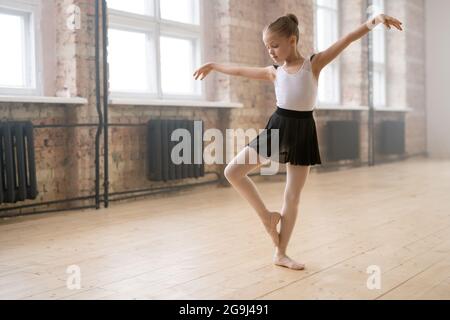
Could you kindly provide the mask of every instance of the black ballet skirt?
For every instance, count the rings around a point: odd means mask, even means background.
[[[320,154],[318,141],[315,122],[313,115],[313,111],[302,111],[290,110],[277,107],[277,109],[270,117],[264,129],[260,134],[246,145],[251,147],[257,151],[262,157],[281,163],[289,163],[293,165],[310,166],[322,164]],[[278,139],[278,144],[279,148],[272,151],[272,139]],[[272,130],[277,128],[278,131]]]

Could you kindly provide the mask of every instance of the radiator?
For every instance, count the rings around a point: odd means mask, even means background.
[[[148,122],[147,136],[148,170],[147,176],[149,180],[156,181],[168,181],[179,180],[187,178],[196,178],[205,176],[203,158],[203,120],[183,120],[161,119],[153,119]],[[172,150],[176,144],[181,143],[182,139],[175,141],[171,141],[172,132],[177,129],[184,129],[189,132],[190,160],[186,163],[176,164],[171,157]],[[194,155],[196,154],[197,163],[194,163]],[[182,151],[179,155],[185,155]]]
[[[35,199],[38,194],[37,187],[34,145],[33,130],[33,126],[31,122],[0,122],[0,203],[14,203],[28,199]]]
[[[359,128],[359,123],[356,121],[329,121],[326,126],[327,126],[327,161],[351,160],[358,159],[360,155]]]
[[[379,152],[386,155],[395,154],[405,154],[405,123],[402,121],[383,121],[380,126],[380,131]]]

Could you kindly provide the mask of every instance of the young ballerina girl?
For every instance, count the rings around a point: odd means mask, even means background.
[[[274,83],[277,103],[276,109],[268,121],[262,133],[245,146],[227,166],[224,173],[231,185],[247,200],[257,213],[276,248],[273,258],[273,264],[297,270],[303,270],[305,265],[290,258],[286,252],[289,241],[296,221],[302,188],[304,187],[311,166],[321,164],[321,161],[313,112],[315,108],[319,75],[322,69],[332,61],[348,46],[365,35],[377,25],[382,23],[389,29],[393,26],[402,31],[402,22],[392,17],[381,14],[369,20],[322,52],[304,57],[300,55],[298,48],[299,37],[298,20],[294,14],[287,14],[268,25],[263,32],[263,42],[275,64],[267,67],[256,67],[232,66],[214,63],[208,63],[196,70],[193,76],[201,81],[213,70],[229,75],[240,76],[260,80],[270,81]],[[280,213],[271,211],[264,204],[254,184],[247,174],[275,157],[277,162],[286,164],[287,174],[283,205]],[[278,129],[278,152],[271,152],[271,129]],[[254,159],[258,159],[256,164],[247,164],[246,159]],[[279,234],[276,225],[281,220]],[[265,150],[264,155],[261,150]]]

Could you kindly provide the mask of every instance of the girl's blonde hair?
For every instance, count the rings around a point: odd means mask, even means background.
[[[278,35],[283,36],[288,38],[294,35],[296,36],[296,42],[299,43],[299,23],[298,19],[295,14],[289,13],[284,16],[280,17],[276,20],[268,25],[264,30],[264,33],[270,32]]]

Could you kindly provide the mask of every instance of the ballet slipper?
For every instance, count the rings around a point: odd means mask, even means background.
[[[275,255],[273,259],[273,263],[278,266],[285,267],[294,270],[303,270],[305,269],[305,265],[301,263],[299,263],[295,261],[289,257],[285,255],[283,256],[279,256]]]

